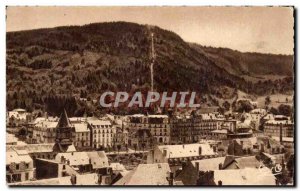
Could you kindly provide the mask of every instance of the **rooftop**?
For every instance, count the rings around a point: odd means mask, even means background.
[[[154,164],[141,164],[135,169],[126,174],[126,175],[114,184],[115,185],[168,185],[167,177],[169,172],[171,172],[170,168],[168,164],[169,163],[158,163]]]
[[[226,170],[215,170],[214,173],[214,180],[217,185],[218,181],[222,181],[222,185],[232,185],[236,186],[241,185],[276,185],[276,179],[272,173],[270,169],[266,168],[254,169],[256,168],[244,168],[246,169]]]
[[[175,145],[162,145],[158,146],[158,150],[159,148],[163,153],[163,150],[167,150],[167,158],[173,158],[190,157],[201,156],[210,155],[214,155],[217,153],[213,152],[213,148],[211,148],[209,144],[196,143],[194,144]],[[199,154],[199,149],[201,146],[201,154]]]

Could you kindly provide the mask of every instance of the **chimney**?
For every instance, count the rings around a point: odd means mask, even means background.
[[[199,150],[199,155],[202,155],[202,147],[200,145],[198,152]]]
[[[219,170],[222,170],[222,163],[219,163]]]
[[[92,164],[92,161],[90,157],[89,160],[89,164]]]
[[[195,162],[196,170],[198,173],[199,171],[199,162]]]

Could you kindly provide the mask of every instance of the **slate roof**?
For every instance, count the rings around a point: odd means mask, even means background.
[[[114,184],[115,185],[168,185],[167,177],[169,172],[171,172],[170,168],[168,164],[169,163],[158,163],[154,164],[141,164],[135,169],[126,174],[126,175]]]

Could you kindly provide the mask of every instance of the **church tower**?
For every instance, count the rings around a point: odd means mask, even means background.
[[[59,119],[58,123],[56,127],[56,137],[55,142],[56,148],[58,148],[60,152],[66,152],[68,151],[70,146],[73,146],[73,142],[75,138],[75,128],[70,122],[65,109],[64,110]]]

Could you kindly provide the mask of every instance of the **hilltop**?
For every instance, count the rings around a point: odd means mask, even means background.
[[[151,39],[149,34],[154,33],[154,43],[156,54],[156,61],[154,67],[154,86],[156,91],[197,91],[198,100],[214,105],[219,105],[210,94],[222,99],[233,97],[238,89],[254,95],[264,95],[272,93],[285,93],[293,90],[293,56],[271,55],[255,53],[242,53],[228,49],[211,48],[185,42],[182,38],[173,32],[162,29],[158,27],[124,22],[111,22],[109,23],[97,23],[81,26],[73,26],[15,32],[7,32],[7,109],[21,107],[30,110],[41,109],[55,115],[61,107],[66,107],[74,115],[80,115],[84,112],[97,109],[96,104],[94,106],[78,101],[79,97],[97,101],[101,93],[108,90],[113,91],[148,91],[150,87],[150,80],[149,59]],[[265,75],[276,76],[273,78],[263,79]]]

